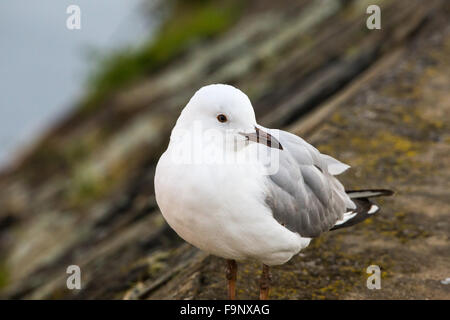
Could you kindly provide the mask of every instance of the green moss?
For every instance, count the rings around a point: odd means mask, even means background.
[[[159,274],[161,270],[165,270],[167,267],[167,261],[170,257],[170,252],[160,251],[155,253],[151,256],[151,258],[147,260],[148,269],[148,273],[149,277],[154,277]]]
[[[98,171],[89,165],[78,165],[73,168],[71,175],[71,181],[65,193],[65,199],[68,206],[72,208],[86,205],[107,195],[118,183],[123,177],[125,168],[121,168],[117,166],[106,172],[100,170]]]
[[[67,192],[66,196],[67,202],[70,207],[77,207],[90,202],[92,200],[97,199],[106,193],[108,184],[106,178],[99,178],[92,174],[79,172],[75,176]]]
[[[30,181],[35,181],[39,182],[43,176],[48,177],[61,172],[68,172],[82,160],[88,157],[97,146],[105,140],[105,135],[100,132],[94,132],[96,133],[81,136],[62,143],[58,140],[58,136],[45,141],[35,149],[35,150],[26,161],[23,166],[25,175]]]
[[[68,167],[72,167],[78,163],[83,159],[87,158],[92,152],[103,140],[104,136],[97,133],[84,135],[77,139],[72,140],[68,143],[62,146],[61,145],[62,157],[67,166]]]
[[[83,111],[90,110],[96,107],[105,95],[126,84],[158,69],[187,49],[194,42],[211,37],[227,29],[238,16],[241,6],[238,1],[231,1],[221,4],[217,1],[179,1],[175,7],[173,15],[163,26],[155,39],[139,49],[118,52],[102,61],[98,73],[93,75],[90,79],[89,84],[91,91],[84,104]]]
[[[417,219],[412,212],[396,211],[392,216],[388,218],[383,216],[378,217],[377,221],[378,222],[374,224],[374,228],[377,235],[382,235],[386,237],[393,238],[397,239],[400,243],[404,244],[411,240],[421,238],[425,238],[430,236],[430,232],[426,230],[424,226],[416,224],[415,222]]]
[[[0,263],[0,289],[4,287],[8,284],[9,274],[9,273],[5,265]]]

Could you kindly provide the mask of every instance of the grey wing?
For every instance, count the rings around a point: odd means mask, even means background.
[[[343,186],[334,176],[346,170],[348,166],[329,156],[321,154],[318,150],[299,137],[281,130],[270,130],[271,134],[277,136],[283,150],[279,152],[279,170],[274,174],[267,177],[268,194],[266,198],[266,203],[271,209],[276,220],[290,230],[298,233],[304,237],[316,237],[332,228],[338,221],[342,219],[345,212],[356,207],[352,200],[348,197]]]

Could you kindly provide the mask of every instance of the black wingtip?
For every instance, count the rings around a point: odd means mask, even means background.
[[[380,207],[372,202],[366,198],[361,199],[355,199],[353,200],[357,207],[356,211],[353,211],[355,215],[348,219],[343,222],[337,224],[333,226],[330,230],[337,230],[343,228],[349,227],[357,224],[375,215],[380,211]]]
[[[395,192],[391,190],[387,189],[367,189],[363,190],[346,190],[346,192],[349,196],[349,197],[353,199],[358,198],[370,198],[384,196],[391,196],[395,194]]]

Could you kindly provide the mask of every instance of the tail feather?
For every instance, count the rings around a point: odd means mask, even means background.
[[[382,189],[374,189],[370,190],[357,190],[345,191],[348,195],[356,205],[356,209],[346,212],[341,220],[337,221],[334,227],[329,230],[334,230],[342,228],[351,226],[359,223],[365,220],[375,214],[380,210],[379,206],[371,202],[368,198],[383,196],[390,196],[394,194],[394,192],[390,190]]]

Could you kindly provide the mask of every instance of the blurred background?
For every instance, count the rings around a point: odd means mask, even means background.
[[[450,299],[450,206],[448,192],[450,185],[450,2],[443,0],[249,0],[245,1],[191,0],[110,0],[42,1],[8,0],[0,2],[0,89],[0,298],[9,299],[220,299],[226,297],[223,260],[205,254],[183,242],[165,223],[154,200],[153,179],[156,162],[167,145],[171,129],[184,105],[198,88],[209,83],[229,83],[249,94],[259,123],[265,126],[281,128],[302,136],[318,148],[352,166],[341,178],[347,188],[388,188],[396,191],[396,197],[380,201],[384,209],[378,216],[350,229],[336,231],[314,240],[310,246],[287,264],[273,269],[274,285],[272,299]],[[237,285],[239,298],[257,299],[259,265],[244,262],[241,267]],[[368,290],[366,268],[374,263],[382,269],[382,290]],[[69,30],[66,25],[68,5],[77,4],[81,11],[81,30]],[[381,8],[381,30],[367,29],[367,6],[374,4]],[[81,267],[81,290],[69,290],[66,285],[68,265]]]
[[[0,164],[4,165],[13,159],[13,155],[17,148],[26,145],[50,125],[76,105],[88,88],[86,80],[103,58],[115,51],[136,47],[151,39],[161,19],[160,15],[153,8],[159,2],[134,0],[127,3],[118,0],[93,2],[84,0],[76,2],[83,14],[83,27],[75,32],[66,28],[66,21],[69,16],[65,11],[73,2],[46,0],[36,3],[21,1],[7,1],[0,3],[1,15],[0,28],[2,43],[2,48],[0,57],[1,69],[8,73],[8,77],[3,77],[0,84],[3,89],[2,99],[0,139],[2,147],[0,151]]]

